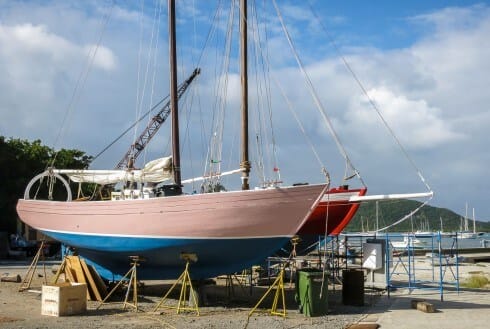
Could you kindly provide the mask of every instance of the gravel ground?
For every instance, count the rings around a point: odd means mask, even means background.
[[[129,308],[123,309],[122,301],[124,296],[114,294],[111,303],[104,304],[97,310],[100,303],[89,301],[86,314],[61,317],[41,316],[41,294],[29,291],[19,292],[20,283],[0,282],[0,328],[162,328],[337,328],[343,328],[362,319],[379,298],[379,291],[366,292],[365,306],[359,307],[341,305],[341,286],[329,286],[329,315],[318,317],[307,317],[299,312],[294,297],[294,288],[288,288],[289,283],[285,283],[286,289],[286,318],[267,313],[272,306],[273,293],[269,294],[256,311],[249,318],[249,313],[266,291],[268,287],[254,287],[251,296],[249,288],[243,289],[237,285],[234,290],[234,295],[228,297],[228,289],[219,280],[216,285],[206,287],[206,305],[199,308],[200,316],[193,312],[176,314],[176,310],[160,308],[158,313],[151,312],[171,286],[171,282],[153,281],[145,281],[138,291],[138,306],[140,311],[136,312]],[[19,274],[23,277],[27,271],[27,267],[0,266],[0,274],[8,273],[12,275]],[[43,282],[42,271],[38,270],[30,289],[40,291]],[[177,304],[178,296],[171,296],[165,304]],[[48,283],[53,273],[47,273]],[[283,311],[279,305],[276,311]],[[178,290],[174,289],[178,295]]]

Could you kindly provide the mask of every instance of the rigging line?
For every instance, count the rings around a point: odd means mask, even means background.
[[[327,207],[325,217],[325,229],[324,240],[325,250],[326,252],[326,247],[328,235],[328,230],[330,206],[330,194],[328,190],[330,189],[330,179],[328,176],[327,190],[326,188],[327,194],[326,192],[327,197],[326,206]],[[325,283],[325,276],[326,266],[323,266],[322,275],[322,280],[320,292],[321,294],[323,291],[323,287]],[[327,254],[325,251],[323,260],[324,258],[323,264],[327,264]]]
[[[334,40],[313,9],[310,2],[307,0],[310,10],[326,34],[338,55],[339,55],[345,66],[352,76],[368,100],[370,104],[378,115],[382,121],[386,128],[392,136],[406,158],[413,167],[417,173],[422,182],[430,192],[431,189],[421,172],[402,144],[384,118],[375,103],[369,95],[363,84],[354,72]]]
[[[117,142],[133,128],[147,116],[147,115],[158,107],[170,97],[168,96],[167,96],[159,102],[144,114],[136,121],[125,130],[108,145],[103,149],[96,155],[93,157],[91,163],[92,163],[101,155],[108,149]]]
[[[258,109],[265,109],[265,115],[268,115],[268,120],[259,119],[260,127],[264,132],[265,137],[262,141],[263,145],[265,141],[265,147],[268,158],[262,160],[267,162],[267,168],[273,168],[272,172],[276,181],[280,181],[280,175],[278,167],[275,132],[273,122],[272,102],[271,97],[270,67],[267,65],[269,56],[268,47],[265,47],[266,51],[262,51],[261,44],[262,44],[261,33],[258,17],[258,11],[255,5],[253,7],[253,14],[252,16],[254,19],[250,25],[253,30],[256,67],[257,91],[261,96],[257,97]],[[267,41],[267,24],[266,19],[263,19],[264,23],[264,32]],[[259,66],[263,69],[258,70]],[[259,115],[263,112],[258,111]],[[261,12],[265,14],[265,10]]]
[[[215,172],[221,172],[222,168],[221,168],[223,153],[223,146],[225,122],[226,115],[227,99],[229,83],[229,76],[231,60],[232,41],[233,31],[233,24],[235,20],[235,2],[232,2],[232,6],[230,10],[227,33],[226,38],[226,46],[225,59],[224,64],[222,68],[222,74],[225,78],[223,87],[224,93],[222,98],[221,107],[218,113],[219,113],[220,117],[216,120],[219,125],[218,133],[219,139],[215,142],[217,142],[217,150],[216,159],[219,160],[216,166]],[[221,179],[219,177],[215,179],[218,181]],[[232,162],[228,162],[229,164]]]
[[[194,104],[194,94],[193,92],[190,96],[191,100],[190,98],[189,104],[185,103],[182,105],[188,105],[186,106],[185,107],[186,111],[185,112],[188,119],[186,121],[185,137],[183,145],[187,145],[188,155],[189,153],[190,171],[191,177],[195,177],[194,174],[193,167],[192,144],[189,142],[187,142],[191,139],[190,135],[191,131],[190,126],[190,119],[192,115],[192,111],[193,107],[192,104]],[[196,182],[192,181],[192,189],[194,192],[195,188],[195,183]],[[187,100],[187,97],[184,99]]]
[[[158,22],[157,24],[156,31],[156,39],[153,58],[153,73],[151,85],[150,99],[149,104],[151,105],[153,102],[155,86],[156,82],[157,64],[157,57],[159,45],[159,35],[161,19],[162,6],[162,2],[158,0],[158,14],[156,18]],[[146,157],[148,152],[148,148],[145,148],[144,151],[143,159],[143,163],[146,163]],[[148,119],[147,124],[151,124],[150,123],[152,119],[150,115],[148,113]]]
[[[257,171],[260,177],[260,185],[265,186],[266,179],[265,166],[266,159],[264,159],[264,143],[267,150],[267,154],[271,154],[268,148],[269,145],[268,138],[265,127],[265,120],[262,119],[262,110],[263,106],[262,99],[267,98],[267,95],[265,95],[262,87],[262,81],[259,75],[259,54],[254,45],[260,42],[257,24],[257,14],[256,7],[252,4],[249,22],[250,22],[249,27],[252,31],[253,39],[254,43],[250,44],[251,48],[251,52],[256,65],[251,66],[250,68],[254,72],[248,75],[254,77],[257,95],[254,99],[256,103],[255,108],[256,110],[255,115],[251,116],[253,120],[256,137],[255,142],[256,146],[255,151],[256,155]]]
[[[86,64],[80,75],[77,80],[73,93],[67,108],[63,117],[60,129],[54,143],[54,149],[61,138],[62,132],[67,129],[65,126],[68,120],[69,115],[74,111],[75,105],[78,101],[80,99],[81,91],[85,84],[89,73],[92,67],[99,47],[102,41],[102,38],[105,32],[113,10],[114,5],[114,1],[112,1],[108,12],[101,20],[101,31],[95,47],[94,48],[93,53],[88,53]],[[56,151],[50,164],[47,165],[46,168],[49,166],[53,167],[57,157],[59,151]]]
[[[203,121],[204,115],[202,109],[203,107],[201,103],[201,99],[200,84],[198,83],[192,90],[192,99],[196,98],[197,105],[199,117],[199,123],[201,127],[200,132],[200,137],[201,147],[198,149],[202,152],[200,158],[201,160],[206,158],[206,154],[205,147],[207,138],[206,137],[206,132],[204,128],[204,119]],[[194,170],[193,161],[191,157],[190,162],[190,167],[192,176],[194,177]],[[196,188],[193,181],[192,186],[193,190],[197,189]],[[201,166],[202,169],[205,166]]]
[[[235,14],[235,9],[231,8],[228,19],[228,25],[225,42],[224,59],[220,75],[218,78],[218,85],[216,89],[216,94],[218,98],[218,103],[217,105],[218,109],[214,127],[213,140],[211,147],[210,170],[218,172],[221,170],[221,164],[223,143],[224,125],[226,112],[227,96],[229,77],[230,60],[231,56],[233,23]],[[234,8],[234,3],[232,1],[232,5]]]
[[[221,101],[219,115],[221,116],[221,120],[218,118],[213,119],[221,125],[221,136],[219,141],[215,139],[215,143],[219,143],[220,148],[219,160],[222,160],[223,156],[223,140],[225,118],[227,102],[228,86],[230,68],[233,30],[237,6],[236,2],[232,1],[229,13],[228,27],[227,29],[225,41],[226,45],[226,50],[224,54],[225,59],[222,68],[222,72],[221,76],[224,77],[225,87],[221,88],[222,92],[219,93],[220,88],[216,88],[216,97]],[[214,172],[221,172],[221,164],[227,164],[230,169],[234,154],[235,146],[239,134],[234,134],[230,144],[231,146],[227,161],[218,163],[218,168]],[[229,181],[229,177],[216,176],[214,179],[218,184],[225,180]],[[233,126],[230,131],[239,131],[236,129],[237,121],[232,119],[231,123]],[[213,172],[211,169],[211,175]],[[210,179],[213,179],[212,175]]]
[[[314,155],[317,160],[318,164],[323,168],[322,172],[325,172],[325,166],[320,157],[315,147],[305,129],[297,114],[294,109],[294,107],[287,94],[283,88],[276,75],[272,73],[268,75],[271,76],[286,102],[289,110],[295,119],[299,126],[303,134],[311,148]],[[266,63],[265,68],[266,66],[269,73],[271,66],[269,59],[269,55],[265,56],[262,55],[261,58],[265,58]],[[259,42],[258,47],[263,55],[264,51]],[[266,52],[269,49],[266,47]],[[267,87],[270,88],[270,85]],[[267,32],[266,37],[267,39]],[[275,141],[274,144],[275,147]]]
[[[347,154],[345,149],[341,143],[339,138],[333,127],[333,126],[328,116],[326,115],[325,110],[321,103],[314,87],[303,65],[293,44],[289,33],[286,27],[281,13],[277,5],[276,0],[273,0],[273,3],[282,26],[284,32],[298,65],[302,72],[309,87],[310,92],[318,108],[321,115],[327,124],[330,132],[333,137],[340,152],[349,166],[361,182],[363,186],[366,186],[363,180],[358,171],[354,166]]]
[[[313,153],[319,164],[322,168],[326,168],[319,155],[315,147],[305,129],[296,112],[295,111],[293,106],[290,100],[287,96],[284,90],[275,76],[273,75],[274,80],[279,88],[280,91],[282,95],[285,99],[288,106],[288,108],[295,119],[307,141],[311,148]]]
[[[427,204],[430,202],[433,197],[434,196],[430,196],[427,200],[420,204],[417,208],[413,210],[409,213],[400,219],[393,223],[387,226],[380,229],[378,229],[374,231],[375,233],[379,232],[384,231],[404,221],[408,218],[412,216],[416,213]]]
[[[275,170],[278,166],[277,151],[277,147],[275,133],[272,122],[273,122],[272,113],[271,84],[270,79],[267,79],[266,82],[268,108],[269,112],[269,123],[271,127],[272,149],[273,161],[274,171],[276,175],[276,180],[280,182],[280,170]],[[265,55],[266,61],[262,56],[261,58],[263,63],[261,64],[267,69],[263,71],[265,76],[267,71],[267,76],[270,76],[269,54],[269,49],[267,46]],[[265,45],[269,44],[268,41],[268,34],[267,21],[268,20],[264,19],[264,29]],[[261,43],[259,39],[259,48]],[[265,15],[265,10],[263,12]],[[260,39],[260,33],[259,36]]]
[[[210,133],[208,137],[204,136],[206,141],[207,148],[206,153],[204,160],[204,173],[208,172],[208,166],[210,165],[211,151],[212,141],[214,134],[214,124],[216,115],[217,103],[217,93],[216,89],[213,89],[213,98],[214,102],[212,106]],[[208,33],[206,41],[198,63],[200,62],[208,43],[213,35],[217,35],[216,31],[219,25],[221,20],[222,6],[222,2],[220,1],[216,9],[212,25]],[[214,78],[217,82],[219,75],[215,68],[214,73]],[[203,132],[205,131],[204,127],[204,123],[201,116],[201,123]],[[217,52],[214,52],[215,56],[215,62],[217,62],[217,58],[218,56]],[[215,83],[214,86],[218,86],[218,83]]]
[[[146,69],[144,79],[142,90],[142,93],[140,98],[140,102],[136,111],[136,119],[141,113],[143,108],[143,104],[146,91],[150,73],[149,74],[150,69],[152,52],[155,36],[155,27],[157,19],[157,6],[155,6],[152,26],[150,40],[150,44],[148,50],[146,65]],[[133,143],[135,143],[137,138],[137,128],[135,126]]]
[[[136,119],[138,116],[138,110],[140,102],[140,87],[141,81],[140,83],[141,77],[142,54],[143,42],[143,28],[144,6],[144,0],[141,0],[141,10],[139,20],[140,26],[140,30],[139,47],[138,54],[137,77],[136,94],[135,115]],[[137,137],[137,128],[136,126],[138,121],[137,121],[134,127],[135,127],[133,135],[133,141],[135,141]]]
[[[219,13],[221,13],[222,3],[222,2],[223,1],[219,0],[216,8],[214,18],[213,16],[211,27],[208,32],[203,48],[198,58],[196,67],[200,67],[201,65],[200,64],[204,54],[204,51],[207,47],[208,43],[210,40],[211,36],[215,30],[216,26],[217,26],[216,22],[219,17]]]

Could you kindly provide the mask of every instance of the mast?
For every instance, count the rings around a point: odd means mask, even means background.
[[[476,223],[475,214],[475,210],[476,209],[472,208],[473,222],[473,233],[477,234],[476,233]]]
[[[169,30],[169,52],[170,84],[170,100],[172,119],[172,153],[174,176],[174,181],[180,192],[181,184],[180,152],[179,135],[178,108],[177,85],[177,74],[176,51],[176,39],[175,16],[175,0],[168,0]]]
[[[241,162],[240,166],[243,171],[242,176],[242,190],[249,190],[249,178],[250,168],[248,144],[248,76],[247,53],[247,0],[240,0],[240,33],[241,41],[240,46],[241,68],[242,106],[241,104],[242,127],[241,137],[242,141],[242,145]]]

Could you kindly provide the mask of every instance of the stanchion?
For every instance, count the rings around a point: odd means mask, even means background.
[[[294,236],[291,240],[291,241],[293,248],[292,250],[289,258],[292,262],[291,272],[289,286],[291,287],[293,283],[292,284],[293,277],[293,273],[296,273],[297,269],[296,262],[297,251],[296,250],[297,245],[301,242],[301,238],[298,236]]]
[[[230,302],[232,297],[235,297],[235,291],[234,287],[235,287],[234,281],[237,281],[236,282],[240,288],[243,294],[246,294],[247,292],[244,285],[235,273],[234,274],[230,274],[226,275],[226,279],[225,284],[226,290],[227,302]]]
[[[187,262],[186,263],[184,272],[180,276],[177,280],[163,297],[154,309],[153,312],[156,312],[160,307],[165,308],[173,309],[177,309],[177,315],[182,311],[195,311],[199,317],[200,314],[198,304],[198,300],[194,291],[191,280],[189,272],[189,266],[190,262],[197,262],[197,255],[189,253],[182,253],[180,258]],[[172,291],[180,281],[181,285],[181,289],[178,303],[176,307],[175,306],[165,305],[163,304]],[[187,300],[191,298],[194,306],[187,306]]]
[[[44,240],[42,240],[40,246],[27,271],[23,281],[22,282],[20,286],[18,291],[21,292],[30,288],[34,275],[36,271],[38,262],[41,257],[44,261],[44,255],[43,251],[44,247]],[[43,262],[44,280],[44,284],[47,284],[46,279],[46,272],[45,265]]]
[[[104,299],[97,307],[98,310],[110,297],[117,289],[119,287],[125,282],[125,279],[129,277],[128,286],[123,303],[123,310],[127,306],[131,306],[138,312],[137,291],[137,268],[140,262],[144,261],[144,259],[137,256],[129,256],[131,263],[132,267],[109,293]],[[132,286],[133,290],[133,299],[132,303],[128,302],[130,291]]]

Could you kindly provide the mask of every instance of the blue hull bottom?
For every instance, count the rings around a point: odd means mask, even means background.
[[[123,237],[89,236],[50,232],[44,233],[70,246],[79,246],[75,251],[91,264],[95,266],[102,277],[110,281],[119,280],[131,268],[129,256],[138,256],[145,259],[138,268],[138,279],[173,279],[178,278],[185,268],[185,262],[181,257],[181,253],[192,253],[197,255],[197,262],[191,263],[189,271],[192,279],[202,279],[215,277],[219,275],[237,272],[263,262],[265,258],[289,241],[290,237],[256,238],[230,239],[182,239]]]

